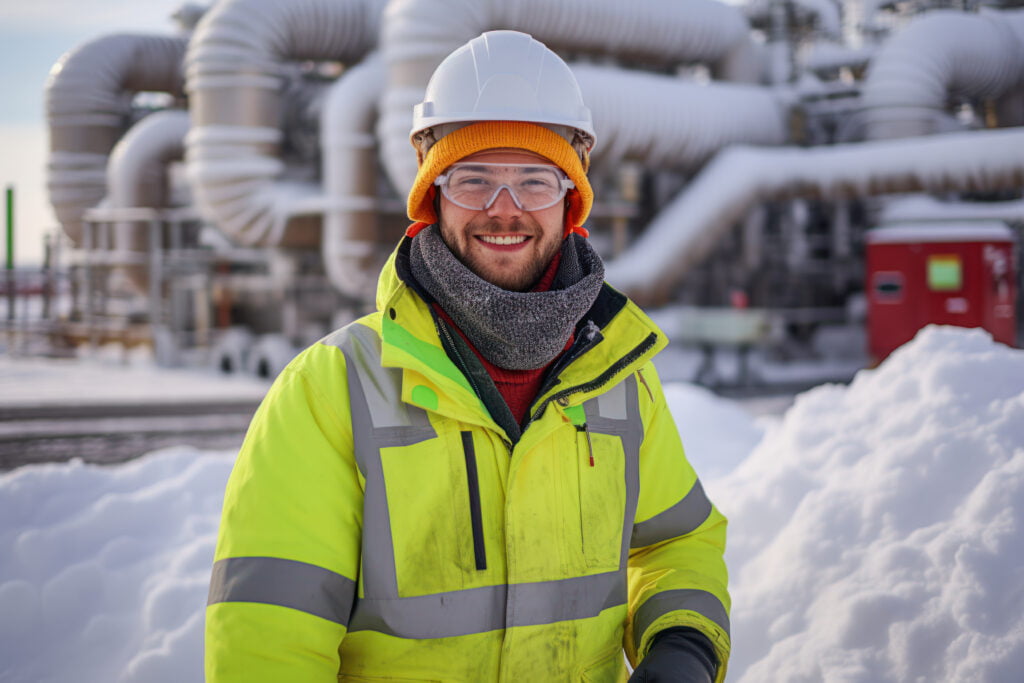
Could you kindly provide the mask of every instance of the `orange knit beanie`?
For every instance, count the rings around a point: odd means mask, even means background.
[[[586,237],[589,233],[583,226],[593,205],[593,192],[586,175],[586,168],[574,149],[563,137],[541,125],[515,121],[481,121],[458,129],[444,136],[431,147],[420,165],[417,176],[408,196],[407,214],[414,222],[406,232],[412,237],[422,229],[438,220],[433,205],[436,188],[433,181],[452,164],[472,154],[489,149],[504,148],[524,149],[545,157],[565,172],[576,186],[567,193],[568,204],[565,236],[574,232]]]

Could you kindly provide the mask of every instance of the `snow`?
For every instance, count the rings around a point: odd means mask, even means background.
[[[667,383],[665,392],[691,458],[709,493],[730,520],[729,564],[732,576],[734,652],[728,680],[742,683],[756,681],[1018,681],[1024,666],[1024,352],[998,345],[983,331],[930,326],[874,370],[861,371],[849,386],[823,385],[799,396],[782,417],[752,417],[741,405],[689,384]],[[0,681],[197,681],[202,679],[202,619],[222,492],[234,458],[232,452],[204,452],[183,445],[111,468],[78,463],[29,466],[0,476]]]
[[[212,370],[160,368],[152,365],[151,358],[143,353],[126,354],[113,345],[109,348],[100,347],[92,356],[75,359],[49,359],[0,355],[0,407],[76,403],[112,403],[121,404],[145,402],[190,402],[200,395],[204,401],[259,400],[269,387],[270,382],[243,375],[223,375]]]
[[[733,570],[734,636],[739,644],[733,666],[738,681],[1019,681],[1024,665],[1024,352],[996,345],[984,331],[927,327],[911,344],[898,350],[878,370],[860,373],[849,387],[823,386],[798,397],[793,407],[734,471],[715,481],[712,493],[731,520],[729,559]]]
[[[0,477],[0,669],[0,681],[135,681],[152,683],[202,680],[202,635],[203,613],[224,487],[233,461],[233,453],[200,452],[187,447],[160,451],[121,466],[105,468],[76,462],[26,467]]]

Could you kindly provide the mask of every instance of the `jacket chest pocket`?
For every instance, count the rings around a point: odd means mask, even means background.
[[[621,557],[626,499],[625,480],[625,459],[620,437],[616,435],[594,432],[586,425],[579,425],[577,429],[577,468],[579,485],[580,519],[583,553],[587,568],[615,569],[619,567]]]

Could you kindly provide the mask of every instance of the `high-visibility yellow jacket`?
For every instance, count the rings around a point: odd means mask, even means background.
[[[661,333],[635,305],[606,285],[589,316],[601,331],[584,331],[563,367],[536,399],[518,441],[493,419],[474,384],[450,359],[439,336],[447,333],[421,298],[397,275],[394,256],[382,273],[378,294],[379,311],[338,330],[300,354],[278,377],[254,418],[227,487],[206,616],[206,672],[208,681],[620,681],[628,677],[622,653],[635,665],[660,629],[686,625],[707,634],[717,652],[721,682],[729,655],[727,575],[723,557],[727,521],[708,500],[685,455],[650,358],[667,343]]]

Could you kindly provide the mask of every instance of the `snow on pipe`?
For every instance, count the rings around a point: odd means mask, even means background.
[[[595,166],[609,166],[625,159],[639,160],[651,168],[692,170],[705,162],[721,148],[736,143],[776,145],[785,143],[788,135],[786,105],[781,95],[761,86],[717,82],[698,84],[669,76],[584,64],[573,64],[572,69],[580,85],[584,100],[591,109],[599,140],[591,158]]]
[[[167,93],[180,98],[183,93],[181,66],[187,43],[184,37],[147,35],[115,34],[90,41],[67,53],[52,68],[45,90],[46,109],[50,135],[50,154],[48,162],[48,186],[50,201],[65,233],[76,245],[82,241],[82,214],[102,200],[106,192],[106,167],[109,154],[128,124],[134,112],[129,94],[146,91]]]
[[[983,191],[1024,186],[1024,128],[1012,128],[813,148],[783,148],[769,149],[740,146],[724,149],[685,190],[664,208],[639,239],[606,267],[606,279],[644,305],[663,304],[668,298],[672,287],[691,269],[707,256],[719,238],[758,203],[801,196],[834,199],[894,193]]]
[[[107,185],[110,190],[105,204],[112,209],[147,207],[161,208],[167,206],[167,168],[169,163],[182,158],[184,149],[183,140],[189,128],[189,114],[182,110],[164,110],[148,116],[131,128],[113,149],[107,168]],[[114,238],[114,251],[126,256],[128,260],[138,260],[147,253],[150,246],[149,224],[142,222],[119,221],[115,223]],[[121,269],[140,294],[145,294],[149,285],[149,272],[146,264]]]
[[[359,61],[376,43],[383,0],[224,0],[208,11],[197,28],[186,55],[186,80],[193,126],[186,138],[187,174],[199,212],[242,245],[313,246],[319,239],[319,225],[293,220],[321,191],[314,182],[284,179],[287,171],[280,152],[285,63],[292,60],[336,60],[348,63]]]
[[[377,144],[373,133],[377,115],[377,104],[384,90],[386,72],[383,60],[378,52],[374,52],[362,62],[344,73],[328,92],[321,115],[323,178],[325,197],[322,255],[326,272],[331,283],[338,291],[362,301],[372,301],[376,282],[375,269],[381,265],[373,260],[378,242],[376,212],[377,178]]]
[[[749,24],[737,8],[712,0],[689,0],[685,3],[669,0],[645,3],[641,12],[634,4],[615,0],[391,0],[385,11],[381,42],[388,71],[388,83],[382,101],[377,130],[386,171],[394,187],[403,190],[411,185],[416,173],[415,156],[410,153],[408,140],[413,106],[422,100],[426,84],[437,65],[453,50],[483,32],[492,29],[513,29],[529,33],[555,50],[611,56],[665,66],[689,62],[709,62],[718,76],[735,81],[756,81],[761,71],[749,33]],[[619,127],[600,129],[598,146],[612,144]],[[626,128],[635,122],[620,122]]]
[[[946,112],[949,93],[985,98],[999,98],[1024,81],[1024,10],[968,14],[951,11],[937,11],[928,14],[888,40],[869,65],[862,96],[866,112],[869,139],[886,139],[934,133],[935,114]]]
[[[881,212],[879,223],[914,222],[928,221],[941,222],[960,220],[992,219],[1016,222],[1024,222],[1024,200],[985,201],[981,202],[957,201],[944,201],[925,195],[913,195],[887,201]]]

